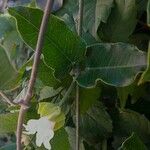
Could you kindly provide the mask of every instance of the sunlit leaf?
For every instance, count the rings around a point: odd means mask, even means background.
[[[64,126],[65,120],[65,116],[63,112],[61,112],[61,108],[60,107],[55,105],[56,104],[45,102],[41,102],[40,104],[39,102],[38,114],[40,114],[40,117],[47,116],[48,116],[48,117],[50,120],[55,122],[56,123],[54,129],[57,130],[63,126]]]

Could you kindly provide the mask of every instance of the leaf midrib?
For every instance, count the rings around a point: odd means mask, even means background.
[[[143,65],[138,65],[124,66],[126,65],[122,66],[113,66],[99,67],[86,67],[86,70],[97,70],[110,69],[120,69],[129,68],[142,67],[146,67],[146,64],[141,64]]]

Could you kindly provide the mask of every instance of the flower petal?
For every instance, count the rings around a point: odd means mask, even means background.
[[[45,142],[43,143],[45,148],[49,150],[51,150],[51,146],[49,142],[50,141],[45,140],[47,141],[43,141]]]

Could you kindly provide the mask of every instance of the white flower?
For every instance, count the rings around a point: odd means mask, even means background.
[[[28,134],[35,134],[36,132],[36,144],[39,148],[42,144],[44,145],[46,149],[51,150],[50,140],[53,138],[54,134],[54,127],[55,123],[49,120],[48,117],[44,116],[46,117],[42,117],[38,120],[34,119],[29,120],[27,123],[27,125],[24,125],[25,129],[26,131],[28,131],[23,133],[30,135]]]

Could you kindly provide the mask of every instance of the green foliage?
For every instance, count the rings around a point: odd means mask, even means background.
[[[80,113],[82,114],[86,112],[91,106],[95,104],[98,99],[99,99],[101,91],[100,87],[97,87],[89,89],[84,88],[80,88],[80,94],[79,92],[80,96]]]
[[[81,135],[84,139],[90,143],[94,144],[99,142],[99,141],[104,139],[105,138],[109,137],[112,131],[112,122],[108,114],[105,110],[105,108],[102,103],[98,102],[95,105],[91,106],[91,107],[85,114],[81,115],[80,122]]]
[[[127,44],[121,43],[109,44],[100,43],[102,44],[97,44],[93,45],[90,47],[88,47],[87,54],[86,65],[85,72],[84,70],[78,78],[78,81],[79,85],[86,87],[92,87],[97,83],[94,83],[98,80],[101,80],[106,83],[111,85],[118,86],[126,86],[130,84],[134,81],[135,77],[142,69],[146,67],[146,56],[143,52],[138,50],[135,46]]]
[[[61,128],[63,125],[64,127],[65,120],[65,116],[63,112],[61,112],[61,108],[59,106],[55,106],[55,105],[51,103],[41,102],[40,104],[39,102],[38,114],[40,114],[40,117],[47,116],[48,116],[48,117],[50,120],[55,122],[55,126],[54,129],[57,130]]]
[[[69,30],[63,21],[58,18],[52,15],[49,23],[49,27],[46,33],[46,38],[43,50],[44,59],[47,65],[55,69],[55,76],[60,79],[64,77],[64,75],[65,75],[71,71],[71,66],[72,66],[76,63],[80,62],[84,57],[85,49],[85,44],[81,38],[80,38]],[[18,29],[23,39],[28,45],[34,49],[37,41],[38,31],[39,33],[40,22],[42,18],[43,13],[41,10],[37,9],[30,8],[24,7],[17,7],[15,8],[11,8],[8,10],[10,14],[11,15],[15,17],[17,21]]]
[[[52,142],[52,150],[70,150],[70,146],[67,133],[63,127],[62,129],[60,129],[57,131],[56,132],[55,137],[54,135],[54,139],[53,137],[51,144]]]
[[[136,19],[137,11],[136,4],[135,0],[125,0],[123,1],[119,0],[115,0],[115,6],[113,10],[112,8],[112,12],[106,24],[103,24],[99,32],[99,36],[106,41],[113,42],[123,42],[127,41],[128,38],[132,33],[136,25]]]
[[[133,133],[130,137],[125,140],[122,145],[119,149],[120,150],[138,150],[136,149],[141,150],[147,150],[146,146],[144,145],[137,135]]]
[[[25,123],[30,119],[35,119],[46,116],[52,121],[56,123],[54,129],[54,138],[50,142],[53,150],[75,150],[75,101],[76,97],[75,84],[79,85],[80,119],[80,149],[83,150],[111,149],[125,150],[136,149],[143,150],[150,149],[150,113],[148,105],[150,104],[150,83],[150,49],[147,47],[150,40],[150,0],[84,0],[83,16],[82,37],[77,36],[78,16],[78,0],[65,0],[63,1],[55,1],[53,9],[53,13],[50,17],[44,43],[41,59],[38,70],[36,83],[34,87],[31,107],[25,117]],[[28,83],[30,77],[38,34],[43,13],[45,1],[41,0],[36,1],[24,0],[14,2],[15,7],[11,7],[0,15],[0,91],[5,95],[0,94],[0,134],[15,133],[16,129],[19,107],[7,107],[6,103],[9,99],[16,103],[25,97]],[[26,145],[26,149],[35,149],[44,150],[44,147],[36,147],[35,143],[36,139],[29,135],[30,142]],[[17,149],[12,145],[7,145],[1,149]],[[22,3],[24,6],[15,6]],[[15,140],[9,143],[15,142]]]
[[[8,144],[8,145],[0,148],[0,150],[15,150],[16,148],[16,144]]]
[[[13,85],[13,81],[14,81],[17,75],[17,72],[10,62],[6,52],[4,48],[2,47],[0,47],[0,60],[2,60],[0,63],[0,71],[1,69],[0,74],[0,90],[6,89],[10,89]]]
[[[12,113],[2,114],[0,116],[0,123],[1,121],[0,128],[0,134],[11,133],[15,132],[17,125],[16,127],[17,124],[18,112],[14,113]]]

